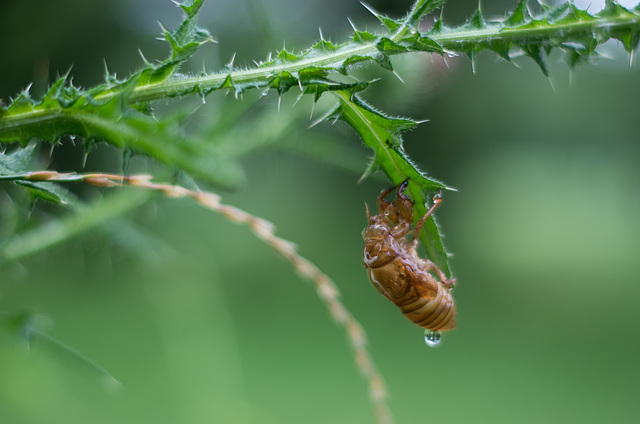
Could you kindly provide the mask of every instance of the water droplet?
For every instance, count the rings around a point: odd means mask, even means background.
[[[430,347],[437,347],[441,340],[441,333],[436,331],[426,330],[425,331],[425,337],[424,335],[425,343]]]

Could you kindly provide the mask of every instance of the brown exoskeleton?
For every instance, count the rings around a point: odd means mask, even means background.
[[[384,198],[396,188],[394,187],[382,191],[378,198],[379,215],[370,216],[367,208],[368,225],[362,233],[365,240],[364,255],[364,263],[369,278],[376,289],[401,309],[402,313],[411,321],[424,328],[433,331],[442,331],[455,329],[455,307],[451,292],[456,280],[450,279],[430,260],[418,257],[416,250],[420,232],[426,220],[434,211],[441,201],[441,196],[434,197],[434,204],[416,224],[413,230],[413,238],[409,241],[405,238],[411,231],[413,220],[413,203],[404,193],[409,181],[405,181],[398,186],[396,203],[388,201]]]

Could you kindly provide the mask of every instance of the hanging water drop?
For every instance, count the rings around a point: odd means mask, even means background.
[[[435,347],[440,343],[441,339],[441,333],[436,331],[426,330],[425,331],[425,336],[424,334],[425,343],[430,347]]]

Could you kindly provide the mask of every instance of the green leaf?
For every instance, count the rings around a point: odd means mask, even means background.
[[[418,124],[414,120],[389,117],[375,110],[360,99],[354,91],[339,91],[335,93],[340,102],[336,109],[328,114],[325,119],[339,119],[344,121],[356,130],[366,145],[374,151],[374,157],[362,178],[366,177],[375,170],[380,169],[388,176],[393,185],[398,185],[403,181],[409,179],[410,183],[407,190],[415,203],[414,208],[416,221],[426,213],[425,200],[425,193],[441,189],[448,189],[447,186],[429,177],[420,171],[404,152],[402,144],[402,132],[412,129]],[[447,258],[438,229],[432,217],[429,217],[421,235],[421,240],[428,256],[446,275],[450,276]]]
[[[474,30],[481,30],[486,28],[487,27],[483,16],[480,8],[478,8],[475,13],[467,22],[463,28]]]
[[[13,182],[28,189],[32,196],[52,203],[77,205],[77,199],[65,188],[58,184],[50,182],[44,182],[28,181],[12,178]],[[31,169],[30,166],[34,158],[36,145],[32,144],[25,148],[16,150],[14,153],[8,154],[4,152],[0,152],[0,180],[3,177],[28,173]]]
[[[244,183],[244,173],[237,162],[220,154],[213,143],[186,136],[182,133],[182,117],[178,115],[160,120],[148,116],[128,107],[127,98],[137,81],[129,81],[127,90],[122,91],[119,96],[109,99],[96,100],[85,93],[80,93],[74,88],[65,87],[59,79],[49,91],[40,103],[36,103],[25,94],[20,101],[9,107],[10,116],[4,118],[5,122],[14,124],[0,131],[0,141],[18,141],[24,145],[35,137],[55,144],[65,135],[80,136],[86,139],[104,141],[121,148],[152,157],[165,164],[177,168],[220,187],[232,188]],[[26,185],[47,200],[53,200],[55,193],[48,183],[29,183]],[[55,104],[56,114],[36,118],[39,125],[30,127],[30,132],[23,131],[24,126],[19,122],[11,121],[21,119],[30,122],[43,111],[53,109]],[[15,107],[21,112],[12,114]],[[64,104],[60,101],[59,96],[63,96]]]
[[[99,383],[109,389],[120,386],[120,384],[114,377],[98,364],[69,346],[49,335],[40,329],[42,318],[29,312],[21,312],[8,314],[0,310],[0,331],[7,333],[12,334],[28,344],[29,348],[28,352],[31,354],[36,346],[44,347],[47,351],[47,355],[56,354],[62,359],[70,360],[74,366],[81,365],[84,370]]]
[[[408,26],[412,28],[416,28],[421,18],[444,5],[447,0],[417,0],[413,6],[411,11],[405,19],[404,23]]]
[[[389,32],[394,32],[401,27],[403,22],[399,20],[392,19],[379,13],[375,10],[369,5],[363,2],[360,3],[383,24]]]
[[[352,39],[354,43],[362,44],[373,43],[377,41],[378,40],[378,36],[369,32],[356,30],[353,35]]]
[[[570,3],[563,3],[557,6],[542,5],[542,14],[531,16],[525,0],[520,0],[511,14],[501,21],[486,22],[479,11],[460,28],[447,28],[439,24],[427,34],[446,51],[466,54],[472,57],[485,48],[494,52],[507,60],[511,60],[510,52],[519,50],[538,64],[544,74],[548,75],[546,59],[551,50],[558,49],[563,53],[568,64],[572,67],[579,63],[587,62],[598,54],[595,48],[612,38],[619,40],[628,52],[634,51],[640,41],[640,15],[637,10],[630,11],[614,2],[608,1],[604,10],[596,15],[592,15]]]
[[[38,198],[48,202],[63,204],[70,203],[64,199],[69,196],[69,192],[58,184],[50,182],[37,182],[16,180],[15,183],[22,186],[26,187],[34,198]]]
[[[76,209],[72,215],[44,223],[34,228],[24,231],[8,240],[0,246],[0,263],[15,261],[63,243],[92,229],[97,228],[126,213],[139,207],[153,195],[149,191],[136,189],[123,189],[110,194],[96,201],[90,206]]]
[[[531,16],[527,4],[527,0],[519,0],[519,1],[516,7],[503,22],[506,27],[510,28],[520,26],[526,24],[531,21]]]
[[[278,91],[278,94],[282,95],[292,87],[297,86],[298,80],[290,72],[284,71],[272,77],[274,78],[269,82],[269,87],[274,88]]]

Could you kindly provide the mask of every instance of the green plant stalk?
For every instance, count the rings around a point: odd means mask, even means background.
[[[302,89],[315,83],[305,84],[295,77],[300,71],[311,68],[339,71],[344,63],[353,58],[360,58],[364,61],[374,61],[381,53],[388,56],[407,53],[413,51],[424,51],[455,54],[460,53],[466,54],[500,43],[515,47],[546,42],[557,37],[568,42],[581,40],[585,35],[603,34],[609,35],[627,31],[636,36],[640,26],[640,16],[637,10],[599,16],[586,15],[562,19],[556,22],[548,22],[544,19],[528,21],[511,28],[501,24],[487,24],[479,17],[479,28],[469,28],[470,24],[454,29],[422,33],[404,26],[388,38],[397,48],[381,48],[380,37],[371,35],[372,40],[347,43],[322,53],[280,60],[251,69],[164,80],[159,82],[139,84],[131,88],[126,100],[130,104],[137,104],[165,98],[193,94],[205,95],[215,90],[226,89],[241,92],[249,88],[269,88],[275,76],[286,74],[294,77]],[[38,125],[47,120],[62,119],[62,107],[46,107],[17,113],[5,114],[0,113],[0,141],[6,141],[6,135],[20,133],[22,129]],[[104,102],[121,95],[123,87],[117,85],[94,93],[92,97],[95,101]],[[606,41],[603,35],[597,44]],[[635,47],[632,42],[627,48]],[[434,44],[425,44],[426,40]]]
[[[213,90],[223,88],[224,82],[230,79],[235,84],[241,85],[259,82],[267,83],[275,75],[285,72],[293,74],[309,67],[330,67],[343,62],[351,57],[357,56],[366,57],[373,56],[379,51],[375,42],[349,48],[317,58],[305,59],[290,63],[221,74],[215,74],[137,87],[133,91],[130,97],[132,103],[145,102],[192,92]],[[502,28],[497,26],[489,29],[460,30],[439,34],[420,34],[420,37],[429,38],[441,46],[445,52],[460,53],[460,44],[479,45],[483,43],[500,41],[517,44],[523,41],[545,40],[562,33],[564,37],[571,38],[571,34],[588,34],[603,29],[608,31],[627,30],[640,26],[640,15],[631,14],[619,17],[612,17],[605,20],[593,20],[528,28]],[[402,42],[405,31],[399,31],[389,39],[396,43]],[[96,96],[96,99],[108,99],[118,93],[107,93]],[[390,51],[389,55],[394,55],[408,52]]]
[[[583,21],[558,24],[549,24],[545,26],[533,26],[529,28],[503,28],[497,27],[485,29],[459,30],[449,33],[429,35],[429,37],[438,43],[444,50],[454,52],[459,51],[457,47],[461,42],[477,44],[499,40],[517,44],[522,41],[547,40],[558,34],[563,34],[563,37],[571,37],[571,35],[594,33],[600,30],[612,31],[634,29],[640,25],[640,16],[632,14],[622,17]]]

